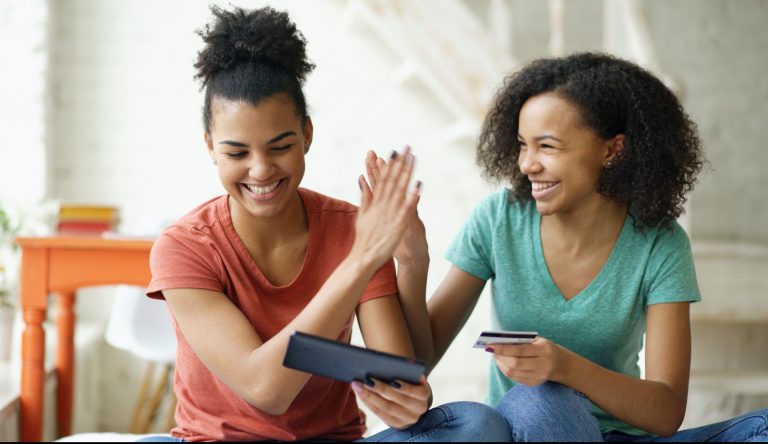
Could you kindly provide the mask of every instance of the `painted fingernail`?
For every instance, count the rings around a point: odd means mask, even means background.
[[[485,351],[490,353],[494,353],[496,351],[492,348],[490,347],[486,347],[488,348],[485,348]]]
[[[393,150],[390,156],[390,160],[393,160],[397,158],[398,156],[398,155],[397,151]]]
[[[365,383],[366,385],[370,387],[374,387],[376,382],[369,378],[366,378]]]
[[[360,176],[357,181],[359,187],[362,192],[363,190],[362,181],[361,183],[362,176]]]
[[[406,162],[408,165],[412,165],[414,162],[415,158],[416,157],[411,154],[410,153],[406,155]]]
[[[396,389],[400,389],[402,387],[400,383],[396,381],[392,381],[388,384],[392,387]]]
[[[422,183],[419,179],[415,184],[415,188],[420,190],[422,186]]]
[[[351,387],[355,393],[359,393],[358,394],[363,390],[361,385],[359,382],[355,381],[351,383]]]

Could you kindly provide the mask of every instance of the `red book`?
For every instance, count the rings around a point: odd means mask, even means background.
[[[58,225],[58,232],[64,234],[101,234],[112,229],[114,225],[110,222],[84,221],[60,221]]]

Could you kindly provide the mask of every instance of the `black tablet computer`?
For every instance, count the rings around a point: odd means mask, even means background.
[[[376,351],[299,332],[295,332],[291,336],[283,364],[286,367],[334,379],[348,383],[355,381],[365,382],[366,378],[374,378],[388,383],[397,380],[414,384],[418,384],[421,376],[424,372],[425,368],[424,364],[418,361],[395,355]]]

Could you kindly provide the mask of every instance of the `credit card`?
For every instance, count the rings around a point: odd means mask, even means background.
[[[538,334],[537,332],[507,331],[483,331],[478,338],[473,346],[475,348],[485,348],[488,346],[496,344],[520,344],[532,342]]]

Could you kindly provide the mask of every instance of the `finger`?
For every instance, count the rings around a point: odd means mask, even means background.
[[[359,211],[361,212],[365,212],[369,205],[373,197],[372,191],[365,179],[361,174],[358,178],[358,184],[360,188],[361,192],[361,203]]]
[[[420,402],[425,402],[428,400],[430,392],[430,387],[426,382],[417,384],[412,384],[401,381],[395,381],[395,383],[389,385],[394,387],[396,393],[404,397],[410,398]]]
[[[410,184],[415,164],[415,158],[412,153],[409,152],[404,155],[404,165],[397,180],[396,193],[397,202],[398,206],[402,201],[406,199],[408,186]]]
[[[522,376],[529,376],[535,373],[535,371],[531,369],[520,369],[509,365],[504,361],[497,358],[495,362],[500,371],[506,375],[511,378],[511,375]]]
[[[379,159],[375,152],[370,149],[367,153],[365,162],[366,172],[370,183],[371,189],[375,190],[379,177],[380,173],[379,168],[377,161]]]
[[[405,159],[410,149],[407,145],[401,154],[393,151],[390,157],[390,162],[386,164],[386,173],[383,173],[381,178],[382,184],[382,194],[386,200],[390,200],[393,195],[395,195],[398,182],[398,180],[405,165]]]
[[[529,371],[537,370],[538,366],[537,365],[539,361],[535,358],[517,357],[503,357],[497,356],[497,361],[501,362],[507,367],[514,370]]]
[[[532,344],[493,344],[489,346],[494,350],[495,354],[504,356],[517,357],[536,357],[540,356],[540,350]]]
[[[374,386],[367,386],[366,389],[376,393],[384,399],[404,409],[414,415],[419,415],[425,411],[427,397],[425,389],[422,386],[422,394],[419,398],[417,389],[412,391],[417,392],[417,396],[412,396],[406,393],[403,389],[404,383],[398,383],[401,388],[396,388],[379,380],[375,380]],[[411,386],[415,388],[420,386]]]
[[[418,204],[420,200],[422,186],[423,186],[421,181],[417,181],[414,187],[406,198],[404,203],[401,208],[397,216],[400,217],[405,217],[409,212],[413,212],[413,216],[418,217]]]
[[[374,391],[371,387],[353,383],[353,388],[357,394],[359,399],[372,411],[389,425],[396,428],[411,424],[415,422],[413,414],[408,412],[401,406],[384,398]],[[377,385],[382,384],[379,381]]]

